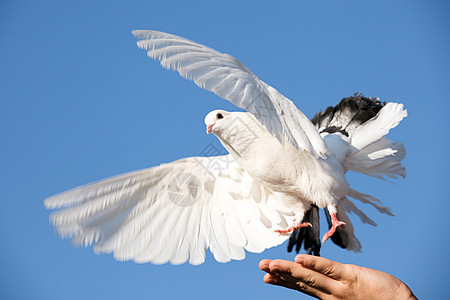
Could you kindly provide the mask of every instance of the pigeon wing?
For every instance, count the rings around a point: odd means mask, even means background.
[[[233,57],[189,40],[178,36],[156,31],[146,30],[134,30],[133,35],[140,40],[137,43],[138,47],[147,51],[148,56],[159,61],[164,68],[175,70],[184,78],[194,81],[196,85],[206,90],[210,91],[223,98],[255,115],[256,119],[266,127],[270,133],[274,136],[283,144],[287,141],[299,150],[305,150],[317,157],[323,157],[327,152],[327,147],[315,128],[305,115],[297,108],[293,102],[255,76],[249,69]]]
[[[139,263],[150,262],[156,264],[168,263],[179,264],[187,262],[196,265],[205,262],[206,251],[208,247],[216,260],[220,262],[243,259],[246,255],[244,249],[253,252],[261,252],[268,248],[281,244],[288,238],[277,234],[273,230],[285,227],[296,216],[265,188],[256,182],[235,163],[230,155],[214,157],[191,157],[155,167],[121,175],[95,183],[75,188],[44,200],[48,209],[60,209],[53,212],[50,219],[56,230],[62,237],[71,238],[75,245],[84,246],[95,245],[94,250],[98,253],[113,253],[117,260],[133,260]]]

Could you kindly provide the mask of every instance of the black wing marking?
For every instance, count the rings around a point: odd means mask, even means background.
[[[375,116],[386,103],[382,102],[375,98],[370,97],[366,97],[356,92],[354,95],[343,99],[334,107],[330,106],[325,111],[317,113],[315,115],[311,121],[316,127],[320,133],[325,132],[332,133],[339,132],[347,136],[351,136],[356,128]]]

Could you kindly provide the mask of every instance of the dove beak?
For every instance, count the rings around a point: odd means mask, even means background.
[[[207,131],[206,129],[207,134],[211,133],[212,131],[212,129],[215,124],[216,123],[211,123],[213,124],[207,125]]]

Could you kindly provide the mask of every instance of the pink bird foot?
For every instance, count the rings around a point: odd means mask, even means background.
[[[292,225],[287,228],[288,229],[282,230],[274,230],[281,235],[286,234],[292,233],[291,232],[296,230],[300,228],[307,227],[312,227],[312,224],[308,222],[299,223],[295,220]]]
[[[338,226],[339,227],[344,227],[345,223],[341,221],[338,221],[336,213],[331,213],[332,223],[332,225],[328,232],[323,236],[322,243],[326,243],[324,242],[329,239],[335,232]]]

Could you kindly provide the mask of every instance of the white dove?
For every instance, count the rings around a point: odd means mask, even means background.
[[[407,115],[402,104],[388,103],[372,118],[361,125],[350,122],[344,109],[335,127],[340,130],[320,130],[320,123],[315,127],[290,100],[259,79],[235,58],[178,36],[155,31],[139,30],[132,33],[139,39],[138,46],[146,51],[151,58],[158,59],[163,67],[178,71],[183,77],[248,111],[244,112],[211,111],[205,118],[208,133],[214,133],[230,154],[211,157],[191,157],[155,167],[129,173],[70,190],[46,199],[45,206],[50,209],[63,208],[51,214],[51,221],[61,236],[71,238],[74,244],[86,246],[93,244],[97,253],[113,253],[116,259],[159,264],[166,263],[179,264],[188,262],[195,265],[204,263],[208,247],[218,262],[244,259],[245,251],[258,252],[283,243],[292,231],[311,224],[301,220],[311,205],[327,209],[331,214],[332,226],[324,236],[323,242],[345,223],[349,241],[346,249],[357,251],[361,248],[346,212],[356,212],[364,222],[371,222],[346,196],[374,205],[381,213],[391,213],[388,209],[376,203],[377,199],[350,189],[344,173],[351,170],[378,177],[405,175],[401,161],[405,153],[404,146],[383,137]],[[344,123],[350,126],[341,128]]]

